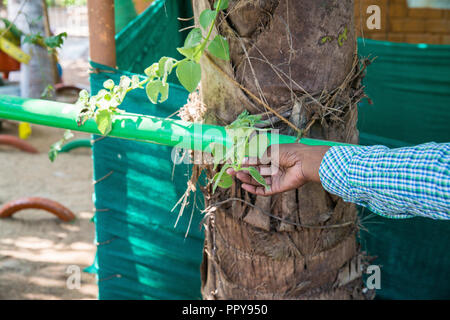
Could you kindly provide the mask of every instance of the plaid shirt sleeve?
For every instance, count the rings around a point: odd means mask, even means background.
[[[450,219],[450,143],[440,144],[432,142],[416,146],[394,149],[381,146],[370,146],[366,147],[354,146],[333,147],[328,150],[323,159],[320,167],[319,173],[323,187],[329,192],[338,195],[346,201],[361,205],[380,215],[390,218],[407,218],[415,216],[419,216],[437,219]]]

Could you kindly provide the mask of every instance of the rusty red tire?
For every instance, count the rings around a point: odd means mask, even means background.
[[[53,214],[63,221],[67,222],[71,221],[75,219],[75,215],[69,209],[57,202],[49,199],[37,197],[31,197],[29,198],[22,198],[17,200],[11,201],[7,203],[0,208],[0,218],[4,218],[12,216],[15,213],[24,209],[41,209],[49,212]]]
[[[0,134],[0,145],[8,145],[29,153],[38,153],[38,150],[31,145],[25,141],[15,136],[3,134]]]

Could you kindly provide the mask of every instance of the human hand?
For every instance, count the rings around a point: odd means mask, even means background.
[[[242,188],[247,191],[257,195],[268,196],[272,195],[300,187],[309,181],[313,181],[320,182],[319,171],[320,165],[325,154],[330,147],[328,146],[309,146],[298,143],[282,144],[269,147],[261,159],[251,158],[244,159],[243,167],[255,167],[265,179],[266,183],[271,187],[267,189],[250,176],[249,171],[234,171],[231,167],[226,172],[234,176],[242,182]]]

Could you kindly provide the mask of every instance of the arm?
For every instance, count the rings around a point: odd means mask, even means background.
[[[242,188],[250,192],[261,195],[270,195],[299,187],[309,181],[320,181],[326,190],[341,197],[346,201],[353,202],[369,208],[374,212],[390,218],[403,218],[415,216],[423,216],[436,219],[450,219],[450,144],[427,143],[419,146],[395,149],[389,149],[382,146],[360,147],[310,147],[299,144],[279,145],[279,155],[270,157],[273,164],[281,170],[269,170],[268,166],[258,165],[261,174],[267,176],[266,180],[271,186],[271,190],[266,190],[244,172],[230,172],[243,182]]]
[[[422,145],[395,149],[389,149],[382,146],[360,147],[333,147],[328,151],[321,164],[319,173],[323,187],[329,192],[341,196],[344,200],[356,203],[366,207],[376,213],[392,218],[402,218],[412,216],[423,216],[436,219],[450,219],[450,144],[427,143]]]

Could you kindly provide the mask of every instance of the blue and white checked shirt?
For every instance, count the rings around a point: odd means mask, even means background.
[[[320,166],[319,173],[323,187],[329,192],[338,195],[346,201],[356,203],[363,206],[380,215],[391,218],[404,218],[419,216],[437,219],[450,219],[450,143],[440,144],[432,142],[416,146],[392,149],[382,146],[370,146],[366,147],[354,146],[331,147],[325,155]]]

